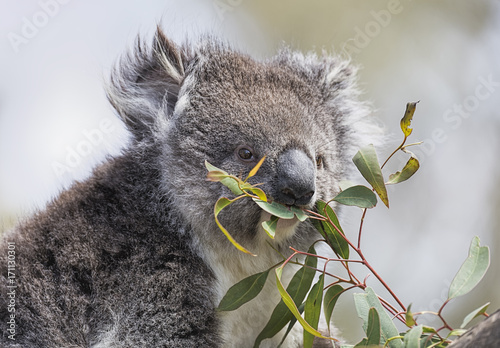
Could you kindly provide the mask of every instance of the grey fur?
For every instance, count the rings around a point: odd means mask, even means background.
[[[159,29],[150,48],[138,41],[135,51],[125,56],[112,75],[108,90],[109,99],[133,135],[132,144],[119,156],[98,167],[87,181],[76,183],[41,211],[3,236],[0,265],[6,265],[7,242],[15,242],[18,286],[16,293],[16,341],[8,339],[7,272],[2,268],[0,310],[1,343],[26,347],[243,347],[254,343],[236,336],[233,344],[224,333],[225,317],[214,310],[227,287],[223,285],[227,264],[241,271],[232,275],[240,278],[265,269],[271,265],[241,254],[227,241],[213,221],[213,206],[217,199],[231,194],[222,184],[206,182],[205,160],[232,173],[245,175],[260,157],[266,155],[266,160],[252,182],[262,183],[262,188],[272,196],[277,184],[277,161],[286,150],[298,151],[313,163],[320,154],[324,160],[315,171],[314,199],[329,199],[338,191],[338,181],[348,176],[351,156],[365,138],[367,108],[358,99],[354,71],[345,61],[329,56],[304,55],[285,49],[268,61],[258,62],[209,37],[196,45],[180,47],[169,41]],[[271,255],[259,226],[262,216],[258,207],[251,201],[241,200],[221,213],[220,220],[239,242],[257,254]],[[286,255],[289,245],[305,249],[318,236],[310,224],[305,221],[289,235],[270,243]],[[251,149],[256,158],[248,162],[238,160],[235,149],[242,145]],[[254,323],[258,332],[266,323]],[[268,314],[272,308],[260,308]],[[301,344],[290,342],[290,347]]]

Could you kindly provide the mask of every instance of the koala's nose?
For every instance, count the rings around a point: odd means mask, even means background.
[[[313,161],[302,151],[295,149],[290,149],[281,154],[277,163],[277,175],[278,173],[277,186],[275,192],[275,200],[281,204],[290,205],[306,205],[310,203],[315,191],[315,169]]]

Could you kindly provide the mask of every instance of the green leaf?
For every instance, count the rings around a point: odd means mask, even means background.
[[[265,202],[261,200],[253,198],[254,202],[258,204],[260,208],[269,213],[280,218],[286,219],[290,219],[294,218],[294,214],[290,209],[283,205],[276,202],[268,203],[270,202]]]
[[[378,313],[376,309],[372,307],[369,311],[368,316],[367,332],[366,330],[367,337],[365,342],[365,346],[377,346],[380,344],[381,334],[381,330],[380,321]]]
[[[423,331],[424,333],[428,333],[437,334],[438,333],[436,329],[435,328],[423,325]]]
[[[286,331],[282,338],[281,342],[280,343],[277,347],[277,348],[281,348],[286,338],[297,321],[297,320],[294,316],[290,321]],[[304,310],[305,304],[306,303],[302,303],[298,308],[299,312],[302,314]]]
[[[219,311],[230,311],[235,310],[244,304],[248,302],[254,298],[260,293],[264,286],[268,276],[269,270],[263,272],[255,274],[246,278],[245,278],[231,287],[224,296],[219,305],[218,308]]]
[[[330,332],[330,326],[332,313],[336,303],[340,295],[344,292],[344,288],[340,285],[336,284],[328,288],[324,296],[323,306],[325,319],[327,323],[329,332]]]
[[[387,192],[382,173],[375,149],[373,145],[369,145],[359,150],[353,158],[354,163],[364,178],[368,181],[380,198],[385,205],[389,208],[389,204]]]
[[[258,197],[259,197],[260,200],[266,202],[267,204],[267,197],[263,190],[260,189],[255,187],[252,187],[248,189],[248,190]]]
[[[368,187],[360,185],[350,187],[345,190],[340,192],[333,200],[341,204],[351,206],[356,206],[362,208],[372,208],[376,206],[377,200],[376,195]]]
[[[306,267],[302,267],[295,273],[286,289],[286,291],[293,300],[296,306],[302,303],[310,288],[316,271],[314,269],[317,265],[317,258],[312,256],[307,256],[305,262]],[[264,328],[259,334],[254,344],[255,348],[259,346],[262,341],[267,338],[270,338],[277,334],[294,316],[282,299],[275,308],[268,322]],[[314,247],[312,245],[307,253],[311,254],[316,254]]]
[[[420,348],[420,344],[421,338],[423,331],[423,325],[419,325],[412,328],[405,334],[404,339],[404,348]]]
[[[217,182],[221,181],[223,179],[228,177],[227,173],[220,171],[209,171],[207,175],[207,179],[210,181]]]
[[[371,307],[369,311],[368,318],[367,334],[367,338],[363,338],[362,341],[355,345],[354,348],[366,348],[370,347],[373,348],[377,348],[381,347],[380,342],[381,331],[380,330],[380,322],[378,314],[375,308]]]
[[[236,195],[240,195],[244,193],[243,192],[239,187],[241,180],[233,176],[227,176],[229,177],[223,179],[220,181],[221,183],[222,184],[230,189],[232,193]]]
[[[233,194],[238,195],[244,194],[243,192],[239,187],[239,182],[243,182],[241,180],[229,174],[225,171],[221,169],[214,166],[205,160],[205,165],[209,172],[207,175],[207,178],[212,181],[220,181],[223,185],[227,187],[231,190]]]
[[[279,218],[273,215],[272,215],[269,221],[263,221],[262,224],[263,229],[264,229],[269,236],[270,238],[274,239],[276,231],[277,224],[279,220]]]
[[[306,321],[302,318],[294,300],[287,292],[284,287],[281,281],[282,267],[275,268],[276,277],[276,281],[278,288],[278,290],[281,296],[283,301],[288,308],[295,317],[307,332],[317,337],[328,339],[315,329]]]
[[[228,173],[221,169],[211,164],[206,160],[205,161],[205,166],[209,172],[212,171],[219,171],[225,174],[226,175],[228,175]]]
[[[406,164],[402,170],[390,175],[389,178],[388,182],[385,184],[396,184],[407,180],[418,170],[420,165],[418,160],[415,156],[411,156]]]
[[[416,107],[417,102],[410,102],[412,103],[407,103],[405,113],[403,117],[400,122],[401,128],[404,134],[405,138],[405,139],[411,134],[413,129],[411,128],[410,127],[411,123]]]
[[[294,206],[291,206],[290,209],[295,215],[300,222],[301,222],[305,221],[308,217],[306,213],[302,210]]]
[[[489,248],[486,246],[480,247],[480,241],[477,236],[473,238],[471,243],[468,257],[462,265],[460,269],[451,283],[448,295],[448,299],[452,299],[465,294],[472,290],[480,281],[485,274],[489,266],[490,261],[489,254]]]
[[[466,326],[475,318],[485,313],[490,303],[491,302],[489,302],[484,305],[476,309],[467,315],[464,319],[460,327],[462,330]]]
[[[325,275],[321,274],[316,284],[314,284],[305,302],[304,319],[311,327],[317,330],[321,311],[323,295],[324,280],[324,276]],[[303,340],[303,348],[311,348],[313,344],[314,336],[310,333],[304,329]]]
[[[447,336],[447,338],[454,336],[460,336],[466,332],[468,331],[465,329],[454,329],[456,330],[452,330]]]
[[[252,169],[249,173],[245,181],[254,176],[260,168],[266,157],[267,156],[263,156],[259,161]]]
[[[411,308],[412,304],[410,304],[407,308],[407,310],[405,314],[405,324],[409,327],[415,326],[416,322],[414,318],[412,311],[411,313]]]
[[[249,254],[253,256],[257,256],[256,255],[252,253],[239,244],[231,235],[221,224],[218,219],[218,215],[223,208],[224,208],[243,196],[241,196],[231,200],[227,198],[223,197],[219,199],[216,203],[214,207],[214,216],[216,223],[221,231],[222,231],[228,240],[239,250],[245,253]]]
[[[367,329],[369,308],[374,307],[377,311],[380,317],[381,329],[381,339],[380,343],[384,344],[388,339],[399,336],[399,333],[391,318],[384,309],[372,288],[366,286],[365,293],[358,293],[354,294],[355,307],[359,317],[363,319],[364,322],[363,327],[366,333]],[[388,344],[388,347],[395,348],[401,348],[404,346],[400,338],[391,340]]]
[[[343,234],[344,234],[337,217],[335,213],[331,207],[325,202],[319,199],[316,204],[319,213],[328,216],[333,223],[337,228],[334,227],[327,221],[312,220],[313,224],[329,245],[335,252],[338,256],[344,259],[349,259],[349,245],[345,238],[341,236],[337,229]]]

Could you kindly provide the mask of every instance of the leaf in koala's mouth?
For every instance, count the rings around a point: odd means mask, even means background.
[[[231,200],[227,198],[223,197],[218,200],[215,205],[214,210],[214,215],[216,223],[221,231],[222,231],[228,240],[239,250],[245,253],[249,254],[253,256],[257,256],[256,255],[249,251],[237,242],[226,229],[222,226],[217,217],[221,210],[227,206],[233,203],[235,201],[245,196],[241,196]]]
[[[269,221],[263,221],[261,225],[265,231],[271,239],[274,239],[279,218],[273,215],[272,214]]]
[[[270,202],[265,202],[261,200],[253,198],[254,202],[262,209],[270,214],[279,218],[286,219],[293,219],[295,215],[293,211],[290,210],[290,208],[276,202],[268,203]]]
[[[290,209],[295,215],[300,222],[304,222],[308,217],[306,213],[301,209],[295,206],[291,206]]]

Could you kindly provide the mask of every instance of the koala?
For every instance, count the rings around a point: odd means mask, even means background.
[[[219,183],[206,181],[205,160],[230,173],[245,177],[262,157],[267,156],[251,183],[258,183],[271,200],[290,206],[313,209],[318,199],[328,200],[338,193],[339,181],[349,176],[351,158],[359,146],[366,143],[372,131],[368,118],[369,108],[359,98],[355,70],[347,61],[335,56],[304,54],[283,47],[275,57],[259,61],[208,35],[193,44],[176,45],[158,28],[151,45],[138,40],[135,48],[123,56],[113,71],[107,87],[108,98],[131,135],[131,140],[121,153],[95,168],[89,179],[75,183],[35,214],[4,234],[0,248],[2,266],[9,260],[8,251],[15,247],[15,288],[9,282],[5,266],[1,275],[0,322],[2,347],[252,347],[281,297],[271,276],[260,295],[233,312],[219,312],[216,308],[228,289],[243,278],[267,269],[283,260],[281,255],[291,255],[290,247],[305,250],[320,237],[310,221],[280,220],[274,240],[270,239],[260,225],[270,217],[249,199],[242,199],[220,212],[220,221],[238,242],[258,256],[248,255],[237,250],[220,231],[214,220],[214,204],[221,197],[233,197],[229,189]],[[283,347],[302,347],[302,329],[298,323],[287,337]],[[283,337],[282,333],[262,342],[261,347],[276,347]],[[296,269],[285,267],[283,280],[289,279]]]

